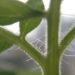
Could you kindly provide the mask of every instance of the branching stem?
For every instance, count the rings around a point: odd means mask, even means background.
[[[6,30],[2,28],[0,28],[0,35],[3,36],[8,40],[12,42],[17,45],[23,49],[34,59],[42,66],[44,65],[45,58],[44,57],[41,53],[34,48],[25,41],[22,40],[17,36]],[[4,34],[5,34],[5,35],[4,36]]]

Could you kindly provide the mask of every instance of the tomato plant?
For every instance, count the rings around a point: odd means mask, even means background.
[[[59,69],[60,57],[66,47],[68,46],[75,36],[75,28],[74,28],[70,31],[69,32],[61,41],[59,44],[59,37],[58,39],[59,31],[59,26],[60,14],[60,10],[61,0],[51,0],[51,3],[48,10],[46,11],[44,10],[44,6],[42,0],[30,0],[26,3],[23,3],[17,0],[0,0],[0,25],[4,26],[10,24],[14,23],[18,21],[20,22],[20,36],[17,36],[10,32],[0,27],[0,41],[1,39],[0,43],[3,45],[0,45],[0,51],[2,51],[6,48],[10,47],[12,44],[16,44],[17,45],[27,52],[40,66],[42,70],[42,74],[45,75],[60,75]],[[47,24],[48,28],[47,32],[48,36],[48,41],[47,46],[48,44],[47,54],[46,56],[42,55],[38,50],[33,47],[26,41],[25,37],[27,34],[29,32],[35,28],[41,21],[44,16],[47,20]],[[7,42],[7,46],[6,47],[6,43],[4,42]],[[10,40],[8,41],[5,40]]]

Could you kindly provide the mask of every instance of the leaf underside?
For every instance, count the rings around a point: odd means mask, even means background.
[[[4,37],[0,36],[0,52],[1,52],[12,46],[12,43],[9,41]]]
[[[37,15],[38,16],[42,14],[41,12],[35,10],[28,6],[28,4],[25,4],[17,0],[0,0],[0,25],[6,25],[11,24],[23,19],[27,19],[33,17]]]
[[[36,10],[40,11],[44,11],[44,5],[42,0],[35,0],[37,1],[33,0],[29,0],[27,3],[28,6]]]
[[[29,32],[39,24],[41,20],[42,19],[38,17],[40,15],[41,17],[42,13],[41,11],[43,11],[43,5],[42,0],[36,0],[36,4],[34,0],[29,0],[28,3],[25,4],[17,0],[0,0],[0,25],[8,25],[16,22],[21,20],[22,21],[23,19],[23,24],[25,24],[21,26],[23,27],[19,26],[21,27],[21,32],[23,32],[22,35],[24,35],[24,31],[26,31],[25,34]],[[11,43],[9,42],[11,41],[9,41],[5,38],[1,36],[0,37],[0,52],[8,48],[13,44]],[[34,18],[36,15],[38,18]]]
[[[37,17],[39,18],[33,18],[26,20],[24,20],[20,21],[20,27],[21,37],[25,37],[25,35],[31,31],[38,26],[41,21],[41,18]]]
[[[29,32],[35,28],[37,26],[38,26],[42,18],[43,17],[39,17],[35,18],[35,17],[27,20],[24,20],[20,21],[20,25],[21,37],[23,37]],[[33,9],[39,11],[43,12],[44,10],[44,6],[42,0],[36,0],[36,3],[35,0],[29,0],[27,3],[28,6]]]

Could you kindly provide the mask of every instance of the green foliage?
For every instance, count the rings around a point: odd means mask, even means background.
[[[32,19],[24,20],[20,21],[20,26],[21,38],[24,38],[26,34],[32,30],[39,25],[39,24],[41,20],[41,18],[30,18]]]
[[[35,71],[29,70],[25,71],[22,71],[17,73],[17,75],[41,75],[41,72],[36,70]]]
[[[4,51],[5,50],[11,46],[12,46],[12,43],[5,38],[6,37],[0,36],[0,52]]]
[[[63,40],[61,41],[60,45],[59,49],[60,47],[60,55],[63,51],[70,43],[75,37],[75,27],[70,31],[69,32],[69,33],[65,36]]]
[[[0,75],[16,75],[16,73],[12,71],[8,71],[6,70],[0,69]]]
[[[29,0],[27,3],[28,6],[35,10],[42,11],[44,11],[44,5],[42,1],[43,0],[36,0],[36,3],[35,0]]]
[[[20,22],[20,26],[21,38],[23,38],[24,40],[25,35],[32,30],[38,25],[39,25],[40,22],[42,18],[37,16],[38,17],[32,17],[32,18],[25,20],[27,19],[25,19],[21,21]],[[42,0],[36,0],[36,3],[35,0],[29,0],[27,3],[28,6],[33,9],[37,11],[39,11],[43,12],[44,10],[44,6]]]
[[[37,16],[42,15],[42,12],[37,11],[28,6],[28,4],[23,4],[25,3],[20,2],[17,0],[0,0],[0,25],[4,25],[11,24],[20,20],[29,18]]]
[[[58,35],[59,33],[59,24],[60,12],[60,8],[61,0],[51,0],[51,5],[49,6],[49,10],[44,13],[44,7],[42,1],[43,0],[30,0],[26,3],[25,4],[21,2],[20,2],[17,0],[0,0],[0,24],[3,25],[11,24],[18,21],[20,22],[20,32],[21,32],[20,36],[17,36],[6,30],[2,28],[0,28],[0,51],[2,51],[7,48],[11,46],[12,44],[12,43],[17,45],[19,46],[23,49],[34,59],[35,59],[36,63],[37,61],[38,63],[41,67],[43,71],[44,75],[59,75],[59,63],[60,57],[62,53],[67,46],[74,38],[75,36],[75,28],[68,33],[60,43],[60,45],[58,41],[59,41]],[[34,29],[40,22],[43,17],[45,17],[47,19],[48,25],[48,44],[47,42],[48,46],[47,53],[46,57],[39,52],[38,51],[38,50],[34,48],[26,41],[24,37],[25,37],[27,33]],[[32,74],[35,75],[35,74],[36,73]]]

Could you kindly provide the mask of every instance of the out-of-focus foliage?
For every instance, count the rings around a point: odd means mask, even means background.
[[[2,70],[0,68],[0,75],[16,75],[16,73],[12,71]]]
[[[41,15],[41,12],[35,10],[27,4],[25,4],[17,0],[0,0],[0,25],[6,25],[11,24],[23,19],[27,19],[38,15]]]
[[[0,52],[4,51],[5,50],[11,46],[12,46],[12,43],[4,37],[0,36]]]
[[[26,20],[24,20],[20,21],[20,24],[21,36],[25,37],[24,36],[24,35],[31,31],[33,29],[38,25],[39,25],[40,22],[42,18],[38,17],[39,18],[33,18]],[[37,11],[39,11],[43,12],[44,10],[44,6],[42,0],[36,0],[36,3],[35,0],[29,0],[27,3],[28,6],[33,9]]]
[[[17,75],[41,75],[41,72],[36,70],[34,71],[26,70],[28,71],[23,71],[19,73],[18,71]]]
[[[33,18],[26,20],[24,20],[20,21],[20,27],[21,37],[25,37],[25,35],[36,27],[38,26],[41,21],[41,18],[37,17],[39,18]]]
[[[35,0],[29,0],[27,3],[29,7],[30,7],[36,10],[40,11],[44,11],[44,5],[42,0],[36,0],[36,3]]]

